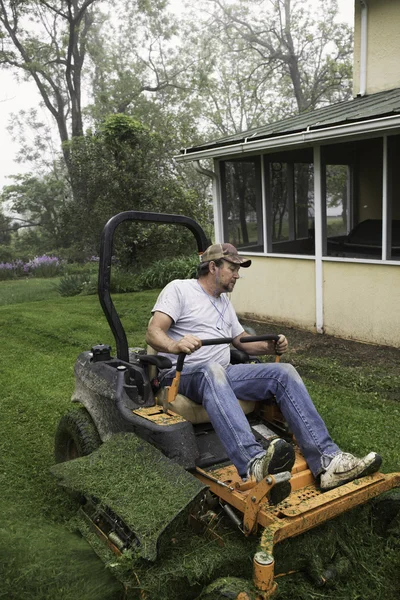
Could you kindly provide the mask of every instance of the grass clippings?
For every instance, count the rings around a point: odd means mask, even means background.
[[[168,459],[157,449],[134,434],[117,434],[101,445],[99,449],[88,456],[54,466],[51,470],[63,486],[73,491],[98,500],[101,507],[109,507],[134,532],[139,541],[138,555],[143,558],[154,561],[158,553],[159,539],[171,523],[180,517],[183,523],[186,519],[190,508],[196,500],[205,491],[206,487],[179,465]]]

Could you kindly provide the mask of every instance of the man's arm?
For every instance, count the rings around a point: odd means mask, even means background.
[[[159,311],[155,311],[147,329],[146,336],[146,342],[156,350],[159,351],[174,354],[178,354],[182,352],[190,354],[201,347],[201,340],[193,335],[186,335],[179,340],[174,340],[169,337],[167,333],[173,322],[172,318],[168,315]]]
[[[275,343],[274,341],[261,341],[257,342],[241,343],[240,340],[241,338],[250,336],[250,334],[244,332],[236,336],[233,340],[233,345],[240,350],[244,351],[248,354],[254,355],[277,354],[282,354],[287,351],[288,347],[288,343],[286,337],[280,333],[279,337],[279,341]]]

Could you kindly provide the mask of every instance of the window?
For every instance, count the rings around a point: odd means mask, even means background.
[[[400,160],[400,135],[389,136],[387,140],[388,146],[388,218],[387,243],[386,259],[400,260],[400,172],[399,168]]]
[[[221,161],[221,176],[224,234],[224,241],[230,242],[238,248],[254,252],[264,252],[263,231],[263,221],[261,191],[261,168],[260,157],[252,157],[244,159]]]
[[[364,139],[350,142],[330,144],[321,147],[322,211],[322,251],[324,256],[381,260],[400,260],[400,139],[400,135],[389,135],[387,142],[387,202],[383,197],[384,166],[383,162],[384,148],[384,138]],[[303,149],[221,161],[221,175],[224,239],[244,251],[313,256],[315,252],[313,147]],[[383,233],[383,206],[387,212],[387,230]],[[264,221],[267,234],[264,240]],[[261,173],[265,179],[262,186]],[[264,210],[262,188],[264,191]]]
[[[349,165],[344,164],[332,165],[326,165],[325,174],[326,172],[326,182],[325,186],[326,192],[326,234],[329,239],[335,236],[346,236],[350,231],[352,219],[350,213],[350,188],[351,170]]]
[[[267,223],[269,234],[269,252],[277,253],[313,255],[315,251],[314,246],[314,183],[312,149],[307,149],[299,152],[283,153],[276,155],[268,155],[264,157],[267,182]]]
[[[325,210],[325,236],[323,241],[324,255],[333,256],[356,258],[381,259],[382,253],[382,193],[383,171],[383,145],[382,138],[325,146],[322,151],[324,192],[323,203]]]

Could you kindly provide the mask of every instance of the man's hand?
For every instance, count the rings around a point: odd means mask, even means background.
[[[286,338],[283,334],[279,334],[279,340],[276,342],[275,349],[276,354],[280,355],[284,353],[288,350],[288,342]]]
[[[277,342],[272,341],[263,341],[243,343],[239,340],[250,336],[246,333],[242,333],[234,338],[233,345],[240,350],[244,350],[247,354],[256,356],[263,355],[271,355],[278,354],[280,355],[287,351],[288,347],[288,341],[284,335],[280,334]]]
[[[174,341],[169,350],[169,352],[176,354],[184,353],[189,354],[199,349],[202,344],[200,339],[190,334],[189,334],[177,341]]]
[[[169,337],[167,333],[172,324],[172,318],[162,312],[156,311],[153,316],[149,324],[146,334],[146,342],[156,350],[162,352],[177,354],[183,353],[190,354],[201,347],[202,343],[200,339],[190,334],[186,335],[179,340],[174,340]]]

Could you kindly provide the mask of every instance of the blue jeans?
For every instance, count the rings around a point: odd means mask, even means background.
[[[291,430],[294,434],[311,471],[316,476],[327,467],[332,457],[341,450],[332,440],[322,419],[316,409],[300,376],[292,365],[284,363],[266,363],[229,365],[226,370],[217,363],[206,364],[184,367],[180,378],[179,392],[197,403],[202,404],[209,415],[210,420],[230,459],[236,467],[241,477],[245,477],[252,459],[264,454],[265,450],[256,440],[237,399],[245,401],[258,401],[275,397],[281,411]],[[170,385],[175,371],[170,369],[162,378],[162,385]]]

